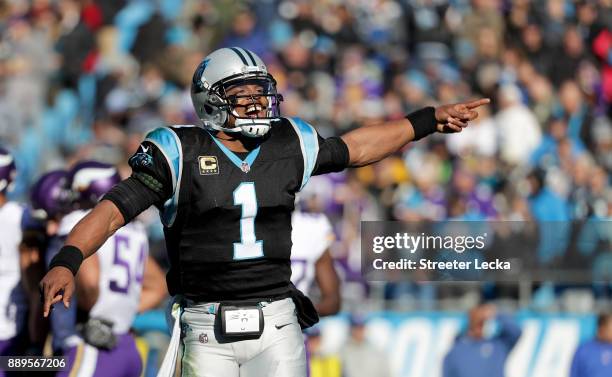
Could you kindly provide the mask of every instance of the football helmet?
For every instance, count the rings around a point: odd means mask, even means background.
[[[268,72],[265,63],[253,52],[239,47],[232,47],[219,49],[206,56],[198,66],[193,76],[191,88],[191,95],[195,111],[205,127],[209,129],[227,132],[239,132],[249,137],[261,137],[269,131],[272,122],[280,117],[280,103],[283,99],[281,95],[276,92],[276,81]],[[258,87],[256,94],[234,95],[227,95],[227,89],[244,85],[254,85]],[[265,116],[240,116],[236,110],[238,106],[246,107],[246,111],[255,114],[265,110]],[[235,118],[234,126],[229,126],[228,120],[231,115]],[[261,107],[262,97],[265,97],[265,108]]]
[[[116,168],[112,165],[95,161],[83,161],[76,164],[68,173],[68,186],[73,194],[73,203],[76,208],[83,209],[93,208],[101,198],[105,194],[115,185],[121,181],[120,176]]]
[[[42,175],[31,188],[30,197],[33,212],[35,217],[44,220],[56,218],[61,214],[65,212],[69,204],[70,197],[67,185],[68,176],[68,172],[64,170],[53,170]]]
[[[0,193],[5,194],[13,189],[14,185],[14,181],[16,174],[16,168],[13,156],[11,154],[8,150],[0,147]]]

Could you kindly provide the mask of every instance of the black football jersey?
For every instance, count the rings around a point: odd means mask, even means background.
[[[295,194],[305,185],[311,175],[343,170],[349,157],[334,152],[330,140],[321,138],[311,126],[297,118],[282,118],[273,124],[265,140],[249,153],[235,153],[230,151],[206,129],[193,126],[159,128],[149,133],[130,163],[135,173],[146,173],[162,184],[165,200],[157,205],[160,210],[171,267],[166,277],[171,295],[180,294],[199,301],[215,301],[288,297],[291,272],[290,264],[291,240],[291,213],[294,209]]]

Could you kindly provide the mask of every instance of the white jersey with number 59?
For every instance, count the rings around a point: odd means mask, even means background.
[[[295,210],[292,215],[292,242],[291,261],[292,273],[291,280],[300,291],[307,295],[315,277],[315,263],[329,247],[334,240],[334,233],[330,222],[324,214],[318,213],[303,213]]]
[[[101,246],[96,254],[99,259],[100,272],[98,300],[90,311],[88,316],[113,321],[113,332],[117,334],[127,333],[137,312],[139,304],[145,265],[148,255],[148,239],[143,225],[137,221],[133,221],[121,228]],[[78,210],[64,217],[60,225],[60,235],[65,235],[89,212]]]

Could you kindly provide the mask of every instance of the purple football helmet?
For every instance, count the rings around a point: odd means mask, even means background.
[[[66,210],[69,203],[69,199],[67,183],[68,177],[68,172],[64,170],[54,170],[46,173],[37,180],[31,189],[30,195],[31,203],[35,216],[42,219],[49,219],[56,218]]]
[[[68,177],[69,187],[74,195],[74,203],[77,208],[84,209],[93,208],[104,194],[108,192],[113,186],[121,181],[119,174],[116,168],[112,165],[95,161],[81,161],[68,171]]]
[[[16,174],[16,168],[13,156],[5,149],[0,147],[0,193],[5,194],[13,188],[13,184]]]

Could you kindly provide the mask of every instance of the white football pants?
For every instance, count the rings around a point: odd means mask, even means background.
[[[246,340],[229,343],[219,344],[216,339],[214,330],[215,316],[217,305],[213,303],[197,304],[187,302],[182,311],[181,320],[183,350],[179,357],[183,377],[306,377],[306,359],[302,333],[296,317],[294,304],[291,298],[263,304],[264,328],[261,338],[254,340]]]

